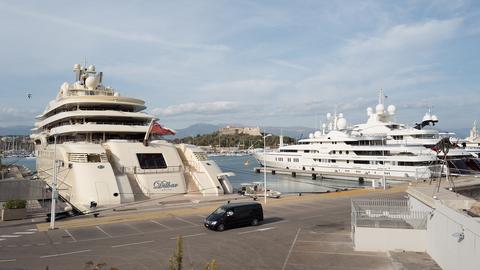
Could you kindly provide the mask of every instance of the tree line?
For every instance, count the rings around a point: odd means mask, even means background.
[[[239,149],[258,148],[263,148],[263,136],[254,136],[246,134],[221,135],[218,131],[213,133],[201,135],[191,136],[180,138],[173,139],[172,142],[177,143],[182,143],[193,144],[199,146],[224,147],[239,147]],[[273,135],[266,138],[266,146],[273,148],[278,147],[280,140],[280,136]],[[283,136],[283,140],[284,144],[291,144],[295,142],[294,138]]]

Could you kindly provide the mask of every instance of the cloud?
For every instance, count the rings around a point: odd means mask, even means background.
[[[21,124],[32,124],[34,121],[35,115],[36,115],[40,112],[30,109],[19,109],[6,106],[0,106],[0,126],[16,125]]]
[[[283,60],[271,60],[271,62],[280,66],[282,66],[298,70],[305,71],[309,70],[309,68],[299,65],[291,63],[287,61]]]
[[[217,102],[198,103],[194,102],[181,104],[177,105],[169,106],[165,108],[155,108],[151,111],[155,115],[167,117],[173,117],[186,115],[191,114],[205,114],[210,115],[230,113],[235,112],[239,108],[239,104],[237,102],[223,101],[215,101]]]
[[[156,35],[148,33],[120,31],[120,30],[106,28],[98,25],[91,25],[84,23],[82,23],[78,20],[75,21],[59,17],[59,13],[53,16],[32,11],[21,9],[13,6],[2,4],[1,7],[14,13],[38,19],[52,23],[77,29],[101,36],[107,36],[116,39],[134,42],[152,43],[172,48],[183,49],[211,50],[216,51],[229,51],[231,48],[223,44],[213,44],[191,43],[184,43],[165,40]]]
[[[393,27],[381,35],[372,37],[355,39],[350,41],[347,46],[343,47],[343,52],[350,55],[355,54],[382,53],[393,53],[393,51],[404,50],[409,50],[428,47],[450,38],[454,35],[456,30],[462,25],[463,19],[461,18],[453,18],[455,19],[441,20],[431,20],[423,23],[411,24],[401,24]]]
[[[278,88],[284,87],[290,84],[290,82],[286,80],[281,80],[259,79],[250,79],[246,80],[241,80],[225,82],[217,83],[211,83],[200,87],[201,90],[209,92],[226,92],[224,91],[234,92],[241,91],[242,93],[249,92],[249,93],[253,92],[258,94],[263,93],[270,92]]]

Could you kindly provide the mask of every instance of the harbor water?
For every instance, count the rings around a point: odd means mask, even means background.
[[[324,192],[328,190],[363,187],[356,181],[325,179],[313,180],[307,177],[298,176],[294,177],[287,175],[277,174],[273,175],[267,172],[267,188],[284,193],[293,193]],[[254,168],[259,166],[259,164],[253,156],[248,155],[244,156],[215,156],[210,158],[215,160],[224,172],[231,172],[235,173],[235,176],[229,177],[230,181],[234,188],[240,188],[242,183],[261,182],[263,183],[264,179],[264,174],[254,172]]]

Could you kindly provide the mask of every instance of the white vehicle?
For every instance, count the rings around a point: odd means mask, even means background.
[[[87,212],[140,200],[191,193],[197,193],[206,196],[216,196],[232,192],[232,187],[227,177],[220,169],[215,162],[209,159],[204,151],[192,145],[175,145],[163,140],[161,136],[174,132],[157,124],[155,117],[144,112],[145,102],[139,99],[122,96],[112,88],[103,85],[103,72],[96,73],[95,66],[83,67],[77,64],[73,67],[77,77],[74,83],[63,83],[55,99],[50,101],[43,113],[36,117],[35,127],[31,136],[35,143],[35,154],[37,158],[37,170],[40,178],[52,186],[54,159],[57,159],[57,186],[60,196],[81,212]]]

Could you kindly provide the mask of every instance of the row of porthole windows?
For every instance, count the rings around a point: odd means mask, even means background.
[[[342,154],[343,152],[344,151],[340,150],[339,149],[338,154]],[[334,150],[333,149],[332,154],[336,154],[336,150]],[[348,156],[349,152],[348,149],[347,151],[346,149],[345,154],[347,154]]]

